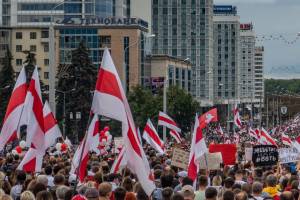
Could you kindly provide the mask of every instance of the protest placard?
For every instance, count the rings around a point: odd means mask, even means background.
[[[221,152],[223,161],[224,166],[225,165],[234,165],[236,162],[236,158],[237,148],[235,144],[210,144],[209,147],[209,152],[212,153],[217,152]]]
[[[114,137],[114,142],[115,152],[119,152],[118,148],[121,148],[124,144],[123,137]]]
[[[280,148],[282,149],[278,149],[279,157],[279,162],[282,163],[290,163],[299,161],[300,159],[297,149],[293,148]]]
[[[245,148],[245,160],[248,161],[252,161],[252,158],[253,148]]]
[[[218,152],[214,153],[207,153],[200,158],[200,169],[216,170],[220,169],[221,163],[223,163],[222,155],[221,152]],[[207,166],[206,164],[207,162]]]
[[[278,161],[278,154],[277,147],[273,145],[258,145],[253,147],[252,160],[255,166],[269,166],[276,165]]]
[[[171,161],[171,165],[182,169],[187,170],[189,159],[189,152],[187,151],[185,151],[179,148],[174,148],[173,151],[172,159]]]

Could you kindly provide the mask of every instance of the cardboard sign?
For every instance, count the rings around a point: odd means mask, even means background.
[[[252,160],[255,166],[269,166],[276,165],[278,161],[278,154],[277,147],[273,145],[256,145],[258,146],[254,146],[253,149]]]
[[[253,148],[245,148],[245,160],[248,161],[252,161]]]
[[[124,147],[123,146],[124,144],[123,137],[114,137],[114,142],[115,152],[119,152],[118,148]]]
[[[223,163],[222,155],[221,152],[218,152],[214,153],[207,153],[200,158],[200,169],[216,170],[220,169],[221,163]]]
[[[224,166],[225,165],[234,165],[236,162],[236,157],[237,149],[235,144],[210,144],[209,147],[209,151],[210,153],[221,152],[223,161]]]
[[[171,165],[182,169],[187,170],[189,162],[189,152],[183,150],[179,148],[174,148],[173,151],[172,159],[171,161]]]
[[[278,149],[279,157],[279,162],[282,163],[290,163],[299,161],[300,159],[297,149],[293,148],[280,148],[282,149]]]

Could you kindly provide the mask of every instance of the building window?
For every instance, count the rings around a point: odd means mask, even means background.
[[[16,64],[17,66],[21,66],[22,64],[22,59],[16,59]]]
[[[37,34],[35,33],[37,32],[30,32],[30,39],[36,39]]]
[[[16,45],[16,52],[22,52],[22,45]]]
[[[49,43],[45,43],[44,46],[44,52],[49,52]]]
[[[49,72],[44,72],[44,79],[49,79]]]
[[[111,36],[100,36],[99,38],[100,48],[106,48],[104,47],[110,48],[111,46]]]
[[[41,38],[49,38],[49,31],[47,30],[43,30],[41,33]]]
[[[16,32],[16,39],[22,39],[22,32]]]
[[[30,51],[32,52],[36,52],[36,45],[30,45]]]
[[[44,59],[44,64],[45,66],[49,66],[49,59]]]

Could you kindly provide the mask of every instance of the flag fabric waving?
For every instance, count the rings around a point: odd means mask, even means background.
[[[123,146],[122,149],[121,148],[119,155],[118,153],[118,157],[115,160],[111,168],[110,174],[111,173],[118,173],[118,171],[125,167],[127,163],[127,161],[125,153],[125,149]]]
[[[234,115],[234,123],[240,130],[242,128],[242,124],[239,113],[238,105],[236,103],[233,111]]]
[[[170,135],[174,138],[177,143],[181,143],[182,141],[182,139],[180,135],[177,131],[173,130],[170,130]]]
[[[202,115],[199,119],[197,115],[196,114],[195,122],[192,139],[190,155],[189,155],[188,176],[190,178],[194,181],[195,181],[197,177],[197,173],[199,172],[200,162],[200,157],[204,155],[208,150],[203,136],[202,129],[206,127],[210,122],[215,122],[218,120],[217,115],[217,109],[215,108],[211,110]]]
[[[286,135],[286,134],[282,132],[281,139],[283,144],[289,146],[293,145],[292,144],[292,142],[288,135]]]
[[[299,136],[295,139],[296,140],[292,142],[292,146],[297,149],[297,150],[300,154],[300,136]]]
[[[43,108],[44,123],[45,137],[45,147],[48,148],[56,143],[57,139],[58,138],[62,137],[62,135],[56,120],[53,114],[47,101],[46,101]]]
[[[260,131],[257,129],[253,130],[252,127],[250,127],[248,132],[250,136],[256,139],[257,140],[259,140],[260,136]]]
[[[175,121],[165,113],[160,111],[159,114],[158,121],[158,125],[164,126],[172,130],[174,130],[178,132],[179,134],[181,131],[181,129],[180,129]]]
[[[122,135],[124,139],[124,145],[128,168],[137,175],[138,179],[146,193],[150,196],[155,187],[152,179],[152,175],[150,169],[149,163],[144,161],[145,156],[146,157],[142,147],[139,141],[138,137],[129,105],[126,97],[119,77],[109,52],[107,48],[104,51],[103,58],[99,72],[93,99],[92,108],[93,112],[122,122]]]
[[[25,68],[23,67],[18,77],[10,98],[9,102],[7,106],[6,112],[3,123],[0,136],[0,150],[2,150],[6,144],[18,138],[17,130],[23,109],[24,104],[26,95],[27,88],[26,79]]]
[[[45,143],[45,139],[43,109],[42,97],[41,95],[40,84],[37,65],[33,72],[33,74],[30,82],[25,101],[23,114],[26,115],[27,123],[27,136],[26,141],[28,146],[30,147],[28,151],[21,162],[18,167],[19,170],[23,170],[27,172],[40,172],[41,170],[43,157],[45,153],[46,148]]]
[[[260,135],[260,143],[262,144],[269,145],[273,145],[278,146],[275,141],[267,132],[264,128],[261,128]]]
[[[163,141],[159,138],[159,136],[150,119],[148,119],[147,123],[144,129],[143,136],[143,137],[148,144],[158,152],[162,154],[164,154],[164,145]]]

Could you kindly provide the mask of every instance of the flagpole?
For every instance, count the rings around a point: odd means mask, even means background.
[[[168,80],[168,69],[167,67],[166,71],[164,83],[163,96],[163,111],[166,115],[167,113],[167,96]],[[166,128],[167,127],[163,126],[163,141],[166,142]]]

